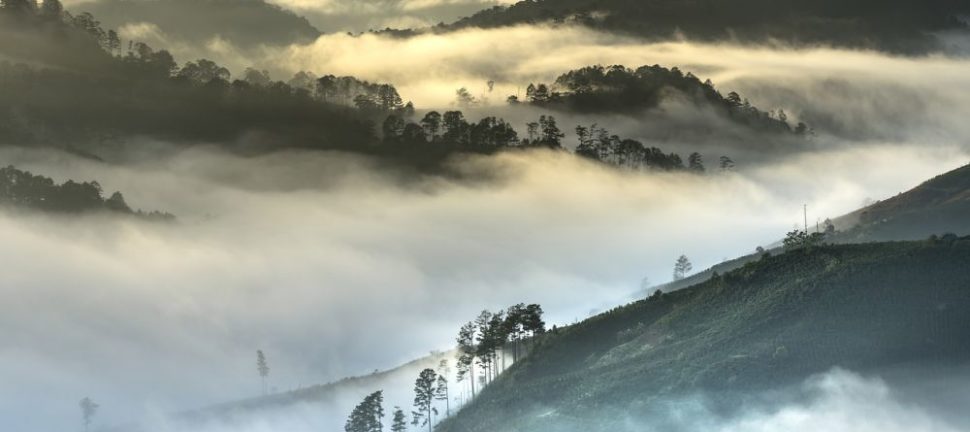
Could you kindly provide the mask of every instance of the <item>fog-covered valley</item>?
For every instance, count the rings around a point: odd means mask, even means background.
[[[415,121],[429,111],[462,110],[470,121],[492,115],[506,120],[524,137],[530,121],[553,114],[564,134],[562,147],[576,149],[575,125],[596,125],[669,153],[703,155],[706,172],[625,169],[580,157],[572,152],[527,148],[483,154],[455,152],[430,171],[362,151],[281,147],[272,151],[245,151],[262,136],[244,124],[232,140],[107,133],[96,144],[41,145],[4,134],[0,163],[63,181],[97,181],[104,191],[121,191],[131,208],[170,211],[177,220],[161,222],[100,212],[52,214],[5,204],[0,211],[0,295],[0,428],[27,432],[78,429],[78,400],[87,396],[101,404],[90,430],[203,431],[339,430],[353,406],[370,392],[384,389],[387,409],[397,404],[410,414],[415,365],[339,391],[325,401],[307,401],[182,424],[184,412],[263,395],[254,355],[260,349],[269,357],[268,393],[275,395],[396,367],[434,352],[453,350],[459,327],[482,311],[521,303],[541,303],[548,327],[570,325],[634,300],[643,289],[669,281],[677,257],[687,255],[695,271],[778,244],[788,231],[834,218],[894,195],[970,162],[970,63],[959,31],[945,50],[914,56],[832,46],[793,46],[783,42],[694,41],[684,38],[660,42],[563,23],[421,33],[410,36],[341,33],[385,26],[424,27],[502,2],[280,2],[284,23],[301,15],[324,32],[260,43],[259,30],[239,33],[253,40],[203,33],[120,12],[108,18],[122,38],[170,50],[178,63],[211,57],[239,78],[249,66],[284,81],[301,71],[394,84],[403,100],[415,102]],[[939,393],[963,401],[968,395],[946,380],[966,381],[965,362],[951,369],[923,371],[933,379],[891,371],[881,375],[836,368],[768,394],[726,412],[701,391],[664,402],[663,416],[630,415],[628,430],[809,431],[918,430],[948,432],[968,427],[958,410],[939,401]],[[672,93],[655,107],[627,112],[579,112],[505,101],[532,83],[553,83],[559,75],[587,65],[671,66],[710,81],[721,95],[736,91],[760,109],[812,127],[806,136],[770,134],[733,122],[718,111]],[[52,126],[20,121],[15,101],[3,107],[0,132],[11,123],[44,130]],[[71,11],[97,6],[109,12],[111,1],[64,2]],[[0,42],[0,58],[17,63],[18,58]],[[456,101],[458,88],[466,88],[476,101]],[[720,156],[730,156],[732,167],[717,167]]]
[[[810,202],[813,217],[835,216],[852,210],[870,196],[887,197],[967,158],[959,149],[925,151],[892,146],[858,149],[797,159],[787,164],[702,177],[685,174],[627,174],[550,153],[477,158],[455,162],[462,171],[501,173],[501,178],[470,182],[408,177],[378,170],[350,155],[276,154],[259,158],[241,158],[203,149],[184,151],[166,159],[115,166],[67,157],[6,150],[3,159],[23,168],[67,178],[98,179],[107,190],[124,189],[132,205],[160,207],[179,215],[177,224],[160,224],[95,216],[75,220],[59,216],[4,214],[5,297],[3,316],[7,347],[17,347],[6,355],[4,405],[19,413],[43,405],[49,415],[25,417],[21,427],[37,427],[56,417],[71,425],[75,393],[98,394],[104,416],[133,421],[147,413],[176,411],[259,394],[259,382],[252,370],[252,352],[259,347],[273,356],[272,387],[286,390],[386,368],[450,345],[458,325],[479,310],[523,301],[543,303],[550,323],[569,323],[629,299],[644,279],[665,283],[676,256],[686,253],[699,269],[774,242],[799,222],[801,203]],[[905,163],[909,168],[905,178],[880,167]],[[819,171],[829,171],[825,182],[814,181]],[[51,398],[51,387],[64,396]]]

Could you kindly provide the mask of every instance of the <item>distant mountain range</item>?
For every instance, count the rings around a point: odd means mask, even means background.
[[[403,38],[427,31],[446,32],[470,28],[489,28],[525,24],[577,24],[600,30],[661,40],[682,37],[705,41],[734,41],[748,43],[781,43],[804,45],[818,44],[916,54],[942,48],[937,32],[968,29],[964,16],[970,14],[970,3],[958,0],[821,0],[815,1],[793,0],[658,0],[646,2],[635,0],[528,0],[505,6],[495,6],[449,23],[442,23],[430,29],[415,28],[386,32]],[[322,33],[304,17],[263,0],[100,0],[73,6],[72,12],[90,11],[109,27],[118,28],[127,24],[150,23],[174,39],[203,44],[219,37],[243,49],[264,45],[282,45],[310,42]],[[467,10],[475,4],[444,2],[438,5],[428,2],[423,9],[407,10],[412,14],[447,6]],[[369,20],[339,14],[332,16],[314,12],[316,21],[347,20]],[[387,20],[389,12],[369,3],[373,13]],[[385,5],[401,13],[402,4],[391,2]],[[425,21],[437,21],[438,16],[427,16]]]
[[[180,41],[204,45],[218,37],[242,49],[254,48],[261,45],[284,46],[296,43],[310,43],[322,33],[308,21],[293,12],[262,0],[99,0],[79,4],[71,8],[73,13],[90,12],[107,28],[122,29],[128,26],[149,23],[155,26],[162,35],[131,34],[138,42],[148,36],[170,39],[169,44]],[[155,29],[141,29],[142,33]]]
[[[970,13],[970,3],[958,0],[729,0],[660,0],[648,1],[626,0],[527,0],[505,7],[494,7],[438,29],[453,30],[472,27],[489,28],[520,24],[575,23],[598,29],[658,39],[667,39],[681,35],[691,39],[710,41],[737,41],[749,43],[763,43],[773,41],[802,45],[821,44],[861,48],[873,48],[897,52],[917,53],[940,48],[939,41],[932,33],[968,27],[960,16]]]

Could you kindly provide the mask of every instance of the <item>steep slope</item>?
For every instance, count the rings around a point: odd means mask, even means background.
[[[970,335],[970,237],[957,240],[828,246],[767,257],[693,287],[643,300],[550,333],[527,359],[515,365],[462,412],[439,427],[447,431],[626,430],[625,421],[636,415],[648,416],[657,399],[703,392],[716,395],[776,389],[837,366],[866,373],[902,365],[935,365],[970,361],[970,347],[965,342]]]
[[[836,238],[840,241],[858,241],[911,240],[922,239],[934,234],[952,233],[962,235],[970,233],[970,185],[970,164],[936,177],[908,191],[866,207],[843,217],[836,221],[838,225],[851,226]]]
[[[826,240],[835,243],[855,243],[879,241],[893,241],[922,240],[934,235],[940,236],[948,233],[961,236],[970,234],[970,164],[955,170],[942,174],[907,191],[837,218],[833,222],[838,230]],[[760,258],[761,253],[753,253],[714,265],[708,269],[696,273],[684,279],[653,287],[649,290],[658,289],[667,292],[685,288],[709,279],[713,273],[727,273]]]
[[[936,48],[938,41],[928,33],[947,29],[966,28],[957,19],[958,14],[970,12],[970,5],[958,0],[893,0],[889,1],[861,0],[842,1],[832,0],[807,1],[799,0],[697,0],[693,1],[671,0],[639,1],[621,0],[528,0],[506,7],[495,7],[458,21],[444,28],[493,27],[529,23],[556,22],[575,22],[600,29],[656,38],[669,38],[679,33],[693,39],[712,40],[738,40],[750,42],[765,42],[772,39],[793,43],[823,43],[843,46],[880,48],[892,51],[919,52]]]

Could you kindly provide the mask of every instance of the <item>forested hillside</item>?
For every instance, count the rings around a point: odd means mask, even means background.
[[[660,39],[682,34],[692,39],[709,40],[738,40],[746,42],[763,42],[773,39],[799,44],[829,44],[841,46],[875,48],[901,52],[915,53],[938,48],[938,42],[930,33],[936,31],[967,28],[957,17],[970,11],[970,4],[959,0],[892,0],[888,1],[866,0],[829,0],[813,1],[791,0],[774,1],[764,0],[701,0],[697,1],[661,0],[648,2],[628,0],[526,0],[507,7],[498,6],[441,28],[456,29],[471,27],[496,27],[527,23],[552,23],[575,22],[595,28]]]
[[[654,296],[547,334],[532,354],[513,366],[456,416],[440,424],[440,431],[626,430],[628,419],[649,415],[656,402],[665,397],[704,392],[714,397],[777,388],[838,366],[865,373],[904,364],[914,366],[968,361],[970,349],[965,342],[970,335],[970,273],[965,269],[970,256],[970,238],[914,242],[811,247],[764,258],[684,290]],[[733,397],[724,396],[728,406]]]
[[[392,84],[370,82],[347,76],[322,75],[302,71],[285,81],[273,79],[266,71],[250,68],[235,78],[228,68],[204,58],[180,63],[166,50],[135,41],[124,41],[115,30],[105,29],[93,14],[73,15],[63,10],[57,0],[51,0],[39,8],[6,2],[0,11],[1,33],[9,43],[0,43],[0,54],[11,61],[0,61],[0,143],[68,149],[110,160],[110,153],[147,137],[185,145],[210,144],[249,154],[292,148],[349,151],[388,158],[431,170],[456,153],[490,154],[511,149],[547,148],[565,150],[573,148],[566,132],[576,127],[578,155],[625,168],[703,171],[702,154],[676,154],[590,126],[558,124],[553,115],[540,115],[521,134],[502,118],[465,119],[462,111],[427,112],[418,120],[413,104],[405,101]],[[552,85],[531,85],[526,102],[542,109],[586,113],[624,113],[641,117],[671,97],[688,101],[702,126],[690,128],[692,132],[713,135],[732,128],[764,134],[767,141],[779,134],[797,136],[811,132],[805,124],[789,125],[785,112],[762,112],[733,91],[725,96],[690,73],[651,65],[632,70],[619,66],[593,66],[565,73]],[[721,159],[722,168],[734,165],[726,156]],[[725,119],[726,123],[711,119],[710,112]]]
[[[966,216],[970,211],[970,164],[952,171],[942,174],[907,191],[826,222],[819,228],[825,235],[825,241],[835,243],[858,243],[884,241],[922,240],[930,237],[961,236],[970,235],[970,220]],[[660,285],[656,287],[666,291],[682,289],[708,279],[715,272],[725,273],[736,269],[749,262],[758,260],[761,253],[753,253],[723,262],[679,280]],[[777,250],[781,250],[781,242],[779,238]]]
[[[104,198],[102,186],[96,181],[86,182],[76,182],[72,180],[59,184],[50,178],[10,166],[0,169],[0,208],[8,207],[58,213],[110,212],[115,214],[134,215],[159,220],[175,220],[173,215],[157,211],[144,212],[140,210],[133,210],[127,203],[121,192],[115,192],[108,197]]]
[[[570,71],[559,76],[553,84],[528,84],[525,102],[540,107],[582,113],[604,113],[641,114],[646,110],[656,108],[665,100],[679,98],[686,100],[699,109],[709,109],[731,121],[762,132],[806,134],[810,132],[808,126],[802,122],[793,126],[789,124],[787,115],[783,110],[771,113],[760,110],[735,91],[723,96],[710,80],[702,81],[691,72],[685,73],[676,67],[666,68],[658,65],[644,66],[632,69],[619,65],[606,67],[598,65]],[[509,102],[513,104],[520,102],[516,96],[509,96]]]

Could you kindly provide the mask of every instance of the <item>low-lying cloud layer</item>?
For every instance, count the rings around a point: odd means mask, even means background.
[[[549,323],[566,323],[626,300],[645,275],[656,282],[667,280],[674,258],[684,252],[701,268],[776,240],[798,220],[801,203],[812,203],[812,215],[834,216],[852,209],[867,196],[887,196],[968,159],[960,149],[903,149],[891,146],[859,148],[798,158],[784,164],[731,174],[705,176],[626,173],[590,164],[564,154],[528,153],[456,161],[456,169],[471,173],[490,173],[492,181],[478,182],[417,179],[383,170],[352,156],[316,153],[277,154],[249,160],[206,150],[188,150],[163,159],[132,160],[123,167],[9,149],[1,155],[5,162],[63,179],[98,179],[107,190],[123,190],[133,206],[170,210],[182,218],[179,224],[167,225],[98,217],[68,218],[0,212],[0,257],[6,265],[0,309],[0,369],[2,418],[16,429],[28,431],[71,426],[78,398],[89,394],[104,405],[100,420],[113,423],[257,394],[254,351],[263,348],[272,359],[271,385],[282,390],[390,366],[449,345],[458,326],[483,308],[498,308],[522,301],[542,303],[549,312]],[[884,166],[906,166],[905,174]]]
[[[954,80],[964,82],[968,59],[937,57],[919,58],[893,57],[874,52],[818,48],[754,47],[731,44],[702,44],[680,41],[647,44],[641,39],[605,33],[581,27],[563,26],[516,26],[496,29],[472,29],[443,34],[428,34],[410,38],[396,38],[374,35],[354,37],[342,34],[324,35],[313,44],[292,46],[268,64],[292,71],[307,70],[319,73],[353,75],[363,78],[396,83],[405,96],[421,106],[440,107],[454,101],[454,89],[465,86],[475,94],[481,94],[487,80],[494,80],[499,86],[494,102],[503,102],[506,95],[525,92],[522,86],[535,81],[548,82],[567,70],[595,64],[636,66],[658,64],[690,71],[703,78],[710,78],[722,88],[731,89],[736,81],[749,80],[801,83],[824,79],[864,82],[874,79],[891,83],[905,84],[920,80],[922,88],[939,86],[962,91],[966,89],[952,86]],[[797,113],[798,106],[778,106]],[[921,79],[928,76],[936,77],[932,81]]]
[[[519,130],[544,111],[504,106],[507,95],[523,96],[528,82],[550,82],[565,71],[593,64],[635,66],[658,64],[682,69],[714,82],[723,94],[736,90],[762,110],[785,110],[791,122],[806,121],[819,136],[812,144],[768,151],[761,145],[774,138],[740,133],[742,143],[734,142],[734,136],[700,138],[688,143],[676,139],[677,134],[714,125],[730,130],[715,119],[671,100],[652,112],[622,116],[595,114],[576,119],[560,112],[561,126],[569,132],[575,124],[596,122],[608,129],[662,148],[684,153],[720,147],[723,154],[763,159],[767,154],[868,143],[916,143],[927,146],[966,146],[970,128],[963,119],[970,110],[970,59],[957,56],[897,57],[869,51],[853,51],[821,47],[795,49],[782,46],[744,46],[730,43],[704,44],[681,41],[648,44],[639,39],[613,35],[579,27],[521,26],[489,30],[473,29],[447,34],[399,38],[376,36],[325,35],[311,45],[294,45],[282,52],[272,52],[264,65],[275,67],[280,77],[302,69],[321,74],[352,75],[371,80],[395,83],[404,97],[425,109],[455,109],[455,90],[464,87],[485,103],[472,116],[494,114],[513,120]],[[489,92],[486,82],[495,81],[494,91]]]
[[[819,431],[842,432],[893,432],[897,431],[952,432],[965,429],[968,425],[963,415],[951,405],[944,407],[934,406],[937,399],[927,391],[936,391],[958,400],[966,401],[968,394],[951,384],[967,381],[965,372],[948,371],[962,375],[952,376],[949,385],[940,380],[938,374],[927,388],[928,379],[918,387],[906,382],[894,382],[890,384],[878,377],[865,377],[846,370],[836,368],[830,372],[809,378],[798,388],[783,392],[773,392],[776,401],[748,403],[741,413],[732,413],[726,416],[708,410],[697,400],[675,403],[669,406],[669,421],[662,424],[662,430],[677,431],[689,431],[704,430],[722,432],[804,432]],[[631,430],[643,430],[641,422],[631,421]]]

